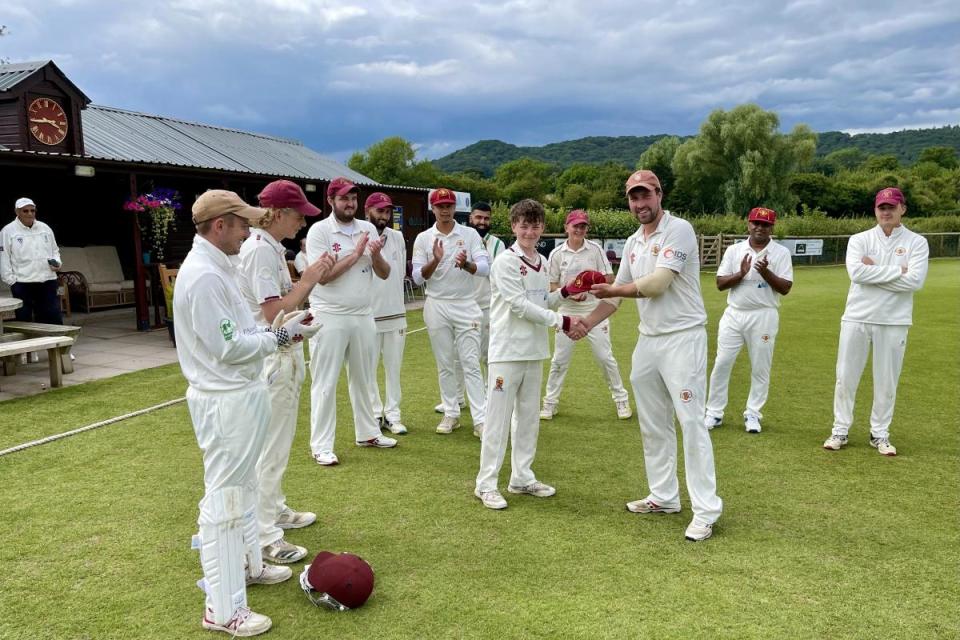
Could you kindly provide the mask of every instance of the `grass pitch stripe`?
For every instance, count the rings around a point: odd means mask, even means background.
[[[44,438],[21,444],[0,451],[0,457],[26,449],[56,441],[68,437],[105,426],[131,418],[139,416],[183,402],[186,398],[182,397],[177,399],[172,400],[156,405],[95,423],[66,432],[49,436]]]

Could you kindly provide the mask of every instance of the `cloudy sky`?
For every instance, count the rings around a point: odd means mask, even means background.
[[[494,138],[521,145],[537,145],[591,135],[693,134],[711,110],[753,101],[780,114],[783,129],[804,122],[816,130],[883,131],[960,123],[960,3],[955,0],[797,0],[781,3],[756,0],[518,0],[495,2],[396,0],[363,2],[311,0],[0,0],[0,21],[9,31],[0,41],[0,55],[14,62],[51,58],[95,103],[300,139],[314,149],[341,159],[389,135],[400,135],[417,144],[423,157],[438,157],[476,141]]]

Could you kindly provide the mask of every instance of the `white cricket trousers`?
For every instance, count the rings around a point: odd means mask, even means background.
[[[771,307],[748,310],[738,310],[728,306],[719,323],[716,358],[710,379],[709,394],[706,406],[706,416],[722,418],[728,401],[729,378],[736,359],[742,347],[746,345],[751,365],[751,384],[744,417],[753,416],[763,418],[761,411],[768,397],[771,366],[779,322],[778,309]]]
[[[314,324],[319,323],[323,327],[310,339],[311,407],[311,449],[313,454],[333,452],[336,428],[337,383],[344,363],[346,367],[349,395],[353,412],[356,441],[364,441],[379,437],[381,431],[374,417],[370,391],[373,382],[376,357],[376,331],[372,315],[345,315],[325,313],[317,309],[311,309]]]
[[[872,346],[873,356],[873,402],[870,420],[872,438],[889,438],[889,427],[892,421],[896,398],[897,385],[902,368],[909,326],[903,325],[885,325],[846,321],[842,321],[841,325],[836,373],[833,435],[847,436],[852,425],[855,400],[859,382]]]
[[[502,466],[509,438],[511,445],[511,472],[509,485],[519,487],[529,485],[537,480],[531,468],[535,456],[539,431],[539,400],[542,378],[542,360],[490,363],[488,368],[487,409],[487,420],[484,425],[481,447],[480,469],[476,482],[477,491],[483,492],[497,489],[499,472]]]
[[[489,308],[481,308],[480,331],[481,331],[480,340],[480,359],[483,364],[486,364],[488,360],[489,345],[490,327],[490,309]]]
[[[300,394],[305,375],[302,344],[297,343],[288,348],[281,349],[265,358],[264,365],[265,377],[271,405],[271,417],[262,452],[257,463],[257,474],[259,485],[257,511],[260,547],[271,544],[282,538],[284,533],[276,524],[277,517],[286,505],[282,485],[282,479],[287,467],[298,418]]]
[[[483,378],[480,369],[480,308],[472,298],[461,301],[437,300],[428,296],[424,308],[423,315],[430,339],[437,366],[441,399],[445,416],[458,418],[460,414],[456,377],[456,362],[458,358],[463,372],[466,392],[474,425],[485,422],[485,408],[486,400]]]
[[[372,406],[375,418],[383,417],[390,423],[401,423],[400,405],[401,399],[401,390],[400,373],[405,343],[406,328],[399,328],[386,331],[378,331],[376,335],[375,359],[379,359],[378,354],[382,354],[385,384],[385,402],[381,401],[381,397],[376,374],[376,362],[374,368],[373,383],[370,388]]]
[[[594,327],[587,335],[594,358],[605,378],[614,402],[628,401],[629,395],[623,384],[616,360],[613,356],[609,332],[609,321],[605,319]],[[575,341],[571,340],[562,332],[556,332],[554,356],[551,361],[544,399],[544,405],[554,405],[558,403],[573,352]]]
[[[251,565],[250,570],[255,573],[262,563],[256,529],[257,478],[256,467],[271,416],[269,395],[263,383],[259,381],[239,390],[218,392],[201,391],[189,386],[186,393],[187,404],[202,457],[204,472],[204,497],[200,502],[198,524],[201,540],[201,561],[207,593],[206,606],[213,610],[218,623],[225,623],[237,607],[247,605],[243,581],[245,561]],[[234,494],[240,495],[240,504],[225,510],[222,505],[226,497]]]
[[[682,428],[686,481],[695,519],[702,524],[713,524],[722,513],[722,500],[717,496],[714,460],[711,439],[703,421],[706,384],[707,337],[703,326],[658,336],[640,336],[633,354],[631,378],[643,445],[644,459],[651,500],[662,506],[680,506],[680,500],[677,470],[677,438],[674,422],[674,412]]]

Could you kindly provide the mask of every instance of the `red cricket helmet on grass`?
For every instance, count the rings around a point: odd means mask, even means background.
[[[353,554],[345,553],[337,554],[321,550],[310,564],[305,566],[300,576],[301,587],[315,605],[325,607],[335,611],[343,611],[356,608],[364,604],[372,593],[374,582],[374,573],[369,564],[361,558]]]

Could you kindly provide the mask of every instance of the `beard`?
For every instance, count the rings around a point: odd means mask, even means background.
[[[379,234],[382,235],[384,230],[387,226],[387,221],[385,220],[371,219],[370,221],[374,226]]]
[[[468,223],[468,225],[476,230],[481,237],[485,236],[490,230],[490,226],[485,224],[478,224]]]

